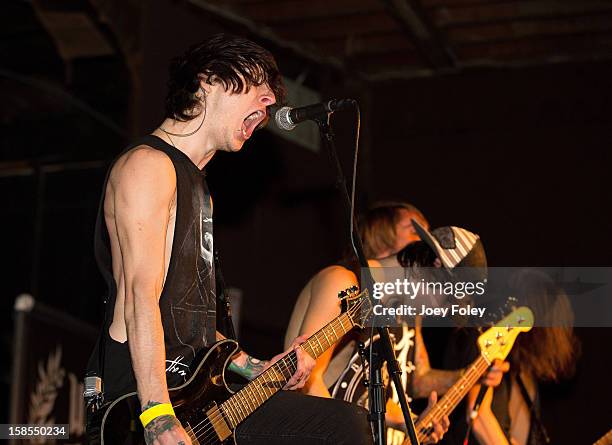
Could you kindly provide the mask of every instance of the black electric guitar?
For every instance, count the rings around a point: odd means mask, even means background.
[[[235,428],[284,386],[296,370],[296,352],[290,352],[237,392],[233,393],[226,385],[224,374],[227,365],[238,346],[234,340],[221,340],[205,352],[191,378],[184,384],[169,391],[170,398],[176,414],[194,445],[222,444],[232,439]],[[88,418],[88,439],[90,444],[123,445],[144,444],[143,429],[139,419],[141,411],[137,392],[125,395],[102,407]],[[363,322],[371,309],[371,303],[366,292],[358,293],[358,288],[354,287],[340,293],[343,313],[314,334],[300,346],[315,359],[355,326],[363,327]]]

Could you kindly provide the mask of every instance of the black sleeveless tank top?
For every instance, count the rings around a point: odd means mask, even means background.
[[[175,387],[185,382],[190,376],[194,359],[199,352],[215,342],[216,303],[213,252],[212,210],[210,196],[203,173],[184,153],[155,136],[150,135],[144,137],[127,147],[122,154],[139,145],[145,145],[164,152],[171,160],[175,168],[177,189],[175,229],[169,265],[159,303],[164,333],[166,356],[166,376],[169,387]],[[110,172],[116,160],[110,166],[106,177],[96,223],[94,248],[98,266],[108,286],[104,329],[88,365],[88,371],[102,375],[106,400],[111,400],[123,394],[137,390],[127,342],[119,344],[107,332],[112,322],[117,290],[112,271],[110,241],[104,217],[104,198]],[[100,354],[102,348],[105,354]]]

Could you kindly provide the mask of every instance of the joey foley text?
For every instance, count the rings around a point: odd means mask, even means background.
[[[476,307],[469,304],[465,305],[454,304],[448,305],[436,303],[440,301],[442,297],[455,297],[458,301],[468,297],[484,295],[486,280],[473,282],[463,282],[459,281],[449,282],[432,282],[423,280],[398,279],[394,281],[382,282],[375,282],[373,286],[373,297],[382,302],[374,305],[373,310],[374,315],[381,316],[424,316],[445,317],[449,315],[474,316],[483,317],[486,309],[482,307]],[[430,304],[421,303],[420,305],[410,304],[393,305],[393,307],[386,307],[384,298],[394,297],[402,297],[409,300],[414,300],[418,295],[421,302],[423,298]],[[393,298],[396,302],[397,298]]]

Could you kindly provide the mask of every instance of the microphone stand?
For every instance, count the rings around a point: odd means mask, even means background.
[[[401,370],[395,355],[387,326],[376,328],[380,338],[382,357],[370,363],[374,381],[369,384],[368,388],[369,394],[370,414],[369,419],[372,425],[376,445],[386,445],[385,422],[385,393],[382,381],[382,365],[387,362],[389,374],[396,389],[407,429],[411,445],[419,445],[414,424],[412,418],[412,414],[407,402],[405,393],[401,383]],[[337,178],[336,185],[343,195],[343,201],[350,217],[353,221],[353,236],[355,244],[356,253],[363,272],[362,281],[371,299],[373,294],[373,286],[374,280],[364,254],[362,242],[359,236],[355,219],[351,211],[351,201],[342,169],[335,146],[333,132],[329,124],[330,113],[315,120],[319,127],[322,142],[333,159],[336,168]]]

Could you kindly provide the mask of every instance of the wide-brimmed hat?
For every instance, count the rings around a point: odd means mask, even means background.
[[[444,267],[448,271],[452,274],[453,270],[457,267],[463,267],[484,269],[484,275],[486,276],[487,261],[483,245],[478,235],[462,228],[451,226],[440,227],[429,231],[421,225],[416,220],[412,219],[412,223],[422,241],[426,242],[434,251]]]

